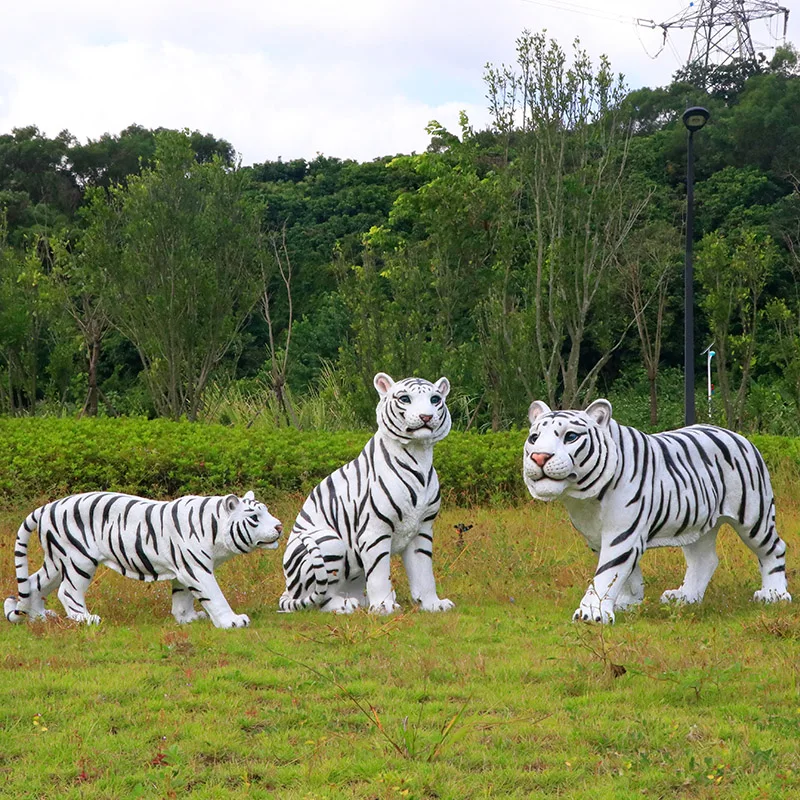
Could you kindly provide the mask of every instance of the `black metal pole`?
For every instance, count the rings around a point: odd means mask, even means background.
[[[685,375],[685,422],[687,426],[695,423],[694,359],[694,314],[693,269],[692,258],[694,201],[693,196],[694,171],[693,166],[693,131],[689,129],[688,136],[687,159],[687,208],[684,277],[684,295],[685,329],[684,333],[685,351],[684,365]]]

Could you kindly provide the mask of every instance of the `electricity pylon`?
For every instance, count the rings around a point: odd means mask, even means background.
[[[750,30],[750,22],[783,16],[783,35],[785,39],[788,22],[789,9],[768,0],[699,0],[699,2],[691,2],[686,9],[665,22],[656,23],[652,20],[638,19],[637,23],[647,27],[662,28],[665,42],[670,29],[694,29],[689,55],[684,70],[689,71],[695,67],[705,68],[724,65],[736,60],[758,61]]]

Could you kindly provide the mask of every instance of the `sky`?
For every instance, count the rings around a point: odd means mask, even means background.
[[[614,71],[623,73],[629,88],[666,86],[689,52],[691,31],[674,31],[664,45],[661,30],[634,25],[635,18],[663,22],[677,16],[690,5],[689,0],[365,0],[72,0],[28,0],[24,3],[6,0],[0,23],[0,135],[31,124],[51,138],[66,129],[82,142],[120,132],[130,124],[196,130],[230,141],[245,166],[267,160],[313,159],[317,154],[365,161],[382,156],[423,151],[430,140],[424,128],[433,119],[457,133],[459,112],[465,111],[476,129],[488,122],[483,79],[484,64],[512,64],[516,40],[522,31],[545,32],[569,52],[576,36],[594,61],[606,54]],[[787,40],[800,46],[800,2],[780,0],[791,9]],[[757,44],[770,42],[768,26],[762,21],[750,30]]]

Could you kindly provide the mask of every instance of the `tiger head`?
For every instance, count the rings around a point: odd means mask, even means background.
[[[377,373],[374,379],[374,385],[380,396],[376,412],[379,431],[404,443],[415,442],[435,443],[446,437],[451,427],[451,418],[445,402],[450,389],[448,378],[442,377],[434,384],[421,378],[411,377],[396,382],[386,373]]]
[[[282,523],[269,513],[266,505],[256,500],[252,491],[248,491],[241,499],[233,493],[224,498],[224,508],[228,513],[228,517],[223,523],[223,542],[229,551],[245,553],[257,548],[266,549],[277,549],[278,540],[282,534]]]
[[[562,496],[583,499],[596,497],[614,474],[617,464],[617,450],[610,432],[612,408],[608,400],[598,399],[585,410],[552,411],[543,401],[534,401],[529,408],[530,432],[524,447],[523,478],[530,493],[536,499],[548,501]]]

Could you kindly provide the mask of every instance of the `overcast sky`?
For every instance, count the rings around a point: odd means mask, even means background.
[[[513,62],[515,38],[524,30],[544,30],[567,50],[576,35],[594,60],[605,52],[631,88],[665,86],[688,53],[690,32],[672,34],[663,50],[661,31],[633,25],[634,17],[664,22],[688,7],[688,0],[417,0],[177,0],[28,0],[24,3],[7,0],[0,19],[0,134],[33,123],[48,137],[67,129],[81,141],[119,132],[130,124],[195,129],[230,141],[246,165],[270,159],[314,158],[316,154],[365,160],[385,155],[424,150],[428,142],[424,126],[434,118],[456,132],[459,110],[465,110],[476,128],[487,122],[482,76],[485,63]],[[790,15],[788,41],[800,44],[800,7]],[[757,43],[770,41],[765,22],[751,29]],[[795,0],[781,0],[783,6],[795,6]]]

